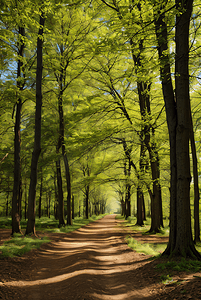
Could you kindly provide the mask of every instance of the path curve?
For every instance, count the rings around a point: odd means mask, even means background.
[[[124,229],[118,224],[121,221],[115,220],[115,215],[108,215],[103,218],[73,232],[63,235],[57,235],[57,240],[42,246],[36,257],[30,279],[18,281],[11,281],[6,283],[7,286],[14,287],[20,290],[21,299],[32,300],[100,300],[152,299],[154,295],[152,284],[148,282],[143,275],[144,266],[149,263],[144,255],[136,253],[129,248],[124,241],[125,233]]]

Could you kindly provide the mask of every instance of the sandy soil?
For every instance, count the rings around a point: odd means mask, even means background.
[[[21,257],[17,258],[0,260],[0,299],[8,300],[12,299],[21,300],[75,300],[79,299],[84,300],[113,300],[144,299],[156,300],[157,299],[201,299],[201,274],[176,273],[172,274],[177,282],[177,284],[164,285],[160,278],[161,274],[167,274],[154,268],[158,261],[150,261],[148,256],[134,252],[126,245],[125,240],[126,230],[120,225],[120,221],[116,220],[114,215],[110,215],[68,234],[50,234],[51,242],[42,246],[40,250],[35,250]],[[135,238],[140,239],[147,238],[156,241],[159,237],[143,237],[138,233]],[[6,235],[1,234],[1,240],[5,239]]]

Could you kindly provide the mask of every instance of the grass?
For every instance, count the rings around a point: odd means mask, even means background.
[[[10,240],[4,242],[4,243],[0,248],[0,258],[9,257],[21,256],[25,253],[33,249],[38,249],[44,243],[51,242],[47,237],[37,238],[39,237],[22,236],[21,234],[15,234]],[[52,217],[50,218],[44,217],[36,219],[36,231],[51,233],[66,233],[71,232],[90,223],[103,217],[104,215],[95,216],[95,215],[88,219],[77,217],[73,220],[73,225],[58,228],[58,220],[56,220]],[[0,217],[0,228],[12,229],[12,219],[10,218]],[[27,221],[21,220],[20,224],[22,230],[26,228]]]
[[[23,236],[20,234],[14,234],[13,238],[9,240],[4,242],[4,243],[1,247],[0,245],[0,249],[1,255],[0,253],[0,258],[8,257],[21,256],[27,252],[28,252],[33,249],[38,249],[43,243],[47,243],[51,241],[46,237],[40,238],[27,237]]]
[[[73,225],[64,227],[58,228],[59,223],[52,215],[50,218],[46,217],[36,218],[35,228],[39,231],[54,232],[68,232],[73,231],[81,227],[86,225],[91,222],[99,219],[103,217],[105,214],[97,216],[94,215],[88,219],[87,219],[80,217],[76,217],[73,221]],[[8,229],[12,228],[12,218],[0,217],[0,228],[3,228]],[[20,221],[21,229],[26,229],[27,221],[23,219]]]
[[[201,261],[193,260],[189,259],[181,258],[181,260],[174,261],[170,261],[162,263],[156,265],[156,268],[160,270],[173,270],[181,272],[187,271],[192,272],[200,272],[201,270]]]
[[[131,237],[127,237],[126,240],[128,244],[129,247],[139,253],[144,253],[142,254],[156,256],[160,254],[160,250],[151,246],[149,243],[141,243],[139,242],[135,239]],[[157,244],[156,245],[157,247]]]
[[[130,236],[126,238],[127,243],[129,247],[139,253],[142,253],[146,255],[150,255],[154,257],[159,257],[161,254],[165,249],[167,244],[165,243],[142,243],[131,237]],[[143,235],[152,235],[148,231],[150,227],[151,219],[149,218],[144,222],[144,226],[140,226],[136,225],[136,221],[137,221],[136,217],[128,217],[127,221],[123,216],[117,215],[116,218],[120,220],[123,220],[122,225],[128,228],[134,233],[139,233],[139,232]],[[169,234],[168,220],[164,220],[165,227],[159,232],[161,233],[157,233],[156,236],[168,236]]]

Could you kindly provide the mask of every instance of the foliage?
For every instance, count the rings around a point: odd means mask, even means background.
[[[182,258],[180,261],[174,261],[162,262],[164,263],[157,264],[156,268],[162,270],[173,270],[182,272],[186,271],[193,272],[199,272],[201,269],[201,262],[199,261],[187,259]]]
[[[49,238],[44,236],[42,237],[23,236],[20,234],[16,234],[9,240],[4,242],[2,246],[0,246],[0,258],[8,257],[21,256],[27,252],[31,251],[33,249],[38,249],[44,243],[50,242]],[[47,232],[48,233],[66,233],[71,232],[80,228],[90,223],[103,217],[105,215],[101,215],[96,216],[94,215],[88,219],[76,217],[72,224],[74,225],[58,228],[58,223],[55,219],[51,218],[44,217],[40,219],[37,219],[36,225],[36,229],[39,234]],[[12,224],[11,218],[0,218],[0,228],[11,228]],[[26,228],[26,222],[21,222],[22,228]]]
[[[50,242],[50,239],[46,237],[39,238],[27,237],[22,236],[19,234],[14,234],[14,237],[10,239],[12,240],[7,241],[6,240],[2,246],[0,246],[1,255],[0,253],[0,258],[7,257],[21,256],[27,252],[28,252],[33,249],[38,249],[43,243],[47,243]]]
[[[137,241],[137,240],[132,237],[127,237],[126,240],[128,244],[129,247],[135,251],[139,253],[143,253],[146,255],[156,256],[158,257],[165,249],[166,245],[158,243],[141,243]]]

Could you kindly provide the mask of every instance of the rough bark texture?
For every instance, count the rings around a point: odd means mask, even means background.
[[[177,15],[176,20],[176,53],[175,68],[176,78],[175,82],[176,102],[174,98],[174,93],[172,84],[170,66],[168,54],[164,52],[168,49],[168,42],[167,27],[164,21],[164,13],[159,13],[164,7],[157,8],[155,12],[155,26],[158,45],[158,50],[161,66],[160,70],[165,104],[169,134],[170,148],[171,185],[170,190],[170,233],[169,242],[164,254],[171,255],[180,256],[200,257],[193,244],[191,225],[190,202],[190,182],[191,178],[190,173],[189,145],[190,127],[190,116],[189,112],[191,113],[190,107],[189,86],[188,56],[189,46],[189,25],[192,9],[193,1],[179,1],[175,1],[178,9],[183,9],[182,13]]]
[[[65,150],[65,146],[63,144],[62,150],[64,162],[65,168],[66,179],[67,185],[67,225],[72,225],[72,221],[71,204],[71,183],[70,172],[69,165],[67,157]]]
[[[138,186],[137,189],[137,220],[136,225],[141,226],[145,225],[144,224],[144,214],[143,207],[144,195],[142,190],[140,186]]]
[[[185,256],[189,256],[194,255],[194,249],[192,235],[191,224],[190,201],[190,183],[191,179],[190,168],[189,145],[190,129],[190,116],[189,112],[191,111],[190,105],[189,86],[189,73],[188,69],[189,53],[189,26],[192,8],[193,0],[184,1],[176,0],[177,9],[181,7],[185,10],[182,14],[177,16],[176,21],[176,32],[175,36],[176,42],[176,50],[175,71],[176,75],[175,82],[176,93],[177,113],[176,147],[177,175],[177,212],[179,212],[177,215],[177,236],[175,246],[173,253]]]
[[[197,160],[196,148],[194,136],[193,125],[192,116],[190,113],[190,138],[192,155],[193,165],[193,172],[194,190],[194,243],[196,243],[200,241],[200,231],[199,212],[199,201],[200,197],[199,192],[198,171]]]
[[[38,217],[41,218],[41,207],[42,201],[43,187],[43,177],[42,166],[41,168],[41,175],[40,190],[39,200],[38,209]]]
[[[30,185],[29,189],[28,206],[28,219],[26,231],[26,235],[31,233],[35,234],[35,198],[36,194],[37,176],[37,172],[38,160],[40,155],[41,149],[41,122],[42,100],[42,76],[43,62],[42,58],[43,58],[42,52],[43,46],[43,31],[45,20],[43,13],[41,13],[40,20],[40,26],[38,34],[37,45],[37,59],[36,82],[36,99],[35,122],[35,128],[34,149],[32,155],[31,168]]]
[[[72,193],[72,219],[74,219],[74,195]]]
[[[64,213],[64,206],[63,193],[62,182],[61,169],[60,164],[60,160],[57,160],[56,163],[57,180],[58,196],[58,211],[59,227],[65,226]]]
[[[61,60],[60,67],[60,72],[58,77],[57,75],[57,80],[59,84],[58,106],[59,118],[59,136],[57,148],[57,153],[59,153],[60,148],[62,149],[62,153],[65,169],[65,174],[67,186],[67,225],[72,225],[71,204],[71,182],[69,164],[65,146],[64,139],[65,126],[64,123],[63,102],[63,91],[64,91],[66,87],[64,83],[65,81],[64,69]],[[62,59],[64,52],[64,48],[63,44],[61,44],[60,48],[60,52]]]
[[[177,190],[176,185],[177,179],[176,156],[176,135],[177,113],[176,104],[175,99],[172,82],[171,75],[170,63],[169,58],[167,54],[168,46],[168,39],[167,26],[164,20],[164,14],[160,12],[164,7],[157,7],[155,13],[155,26],[156,34],[158,45],[158,51],[160,62],[160,73],[162,84],[163,98],[164,98],[166,113],[167,122],[169,134],[170,152],[170,170],[171,174],[170,187],[170,241],[167,248],[165,252],[167,254],[171,252],[174,247],[174,245],[176,238],[176,230],[175,225],[177,221],[177,211],[176,204]]]
[[[125,214],[126,220],[131,214],[131,206],[130,202],[131,194],[131,186],[130,182],[131,170],[131,154],[132,148],[128,148],[128,146],[125,140],[126,139],[122,139],[123,146],[125,154],[124,171],[124,173],[126,181],[126,185],[125,200]]]
[[[153,189],[153,194],[151,206],[151,225],[150,232],[159,232],[162,225],[163,227],[162,218],[162,203],[160,181],[160,176],[159,157],[157,149],[155,143],[151,144],[150,140],[151,134],[151,127],[149,124],[149,118],[151,117],[150,102],[149,91],[150,93],[150,83],[142,81],[137,79],[137,86],[139,102],[142,124],[141,144],[145,145],[148,151],[151,168],[152,175]],[[134,43],[132,39],[130,39],[131,49],[134,64],[136,68],[136,74],[138,74],[138,70],[142,65],[140,55],[136,56],[134,49]],[[139,48],[140,54],[143,50],[143,41],[141,40],[139,44]]]
[[[21,232],[20,225],[20,190],[21,168],[21,160],[20,156],[21,144],[21,138],[20,131],[21,117],[22,101],[20,95],[19,97],[15,106],[16,106],[15,120],[14,137],[14,183],[13,187],[12,206],[12,234]],[[19,27],[19,39],[18,52],[19,60],[18,58],[17,77],[17,87],[19,91],[19,92],[23,90],[23,85],[20,79],[22,76],[22,59],[25,46],[23,38],[25,35],[25,31],[24,27]]]
[[[85,203],[86,215],[86,219],[90,218],[89,217],[88,210],[89,212],[89,185],[86,185],[85,190]]]

